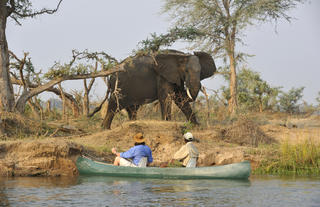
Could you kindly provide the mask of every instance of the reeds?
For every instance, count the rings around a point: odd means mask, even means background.
[[[291,143],[287,139],[280,144],[276,154],[268,160],[263,161],[259,167],[254,173],[259,174],[266,174],[289,175],[320,175],[320,143],[313,139],[309,138],[295,144]]]

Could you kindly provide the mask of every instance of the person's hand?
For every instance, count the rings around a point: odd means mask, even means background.
[[[111,151],[112,151],[113,154],[116,154],[117,152],[115,147],[113,147]]]

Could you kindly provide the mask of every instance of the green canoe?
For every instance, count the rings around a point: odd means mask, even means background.
[[[251,170],[251,166],[249,161],[245,161],[238,163],[231,164],[219,166],[204,167],[188,168],[173,168],[143,167],[145,168],[133,167],[115,166],[106,163],[95,161],[89,158],[80,155],[76,162],[77,167],[79,171],[80,175],[101,175],[121,177],[127,177],[150,178],[162,178],[185,179],[246,179],[250,176]]]

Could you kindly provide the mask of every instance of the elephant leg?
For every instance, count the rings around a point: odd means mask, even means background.
[[[102,123],[101,126],[104,129],[109,129],[111,128],[111,124],[115,114],[117,111],[117,104],[115,98],[112,96],[111,95],[109,102],[108,101],[108,106],[107,111],[105,115]]]
[[[171,116],[172,100],[172,96],[173,95],[169,94],[165,101],[165,107],[164,105],[166,113],[166,119],[164,120],[171,120]]]
[[[126,107],[126,111],[128,112],[129,119],[132,120],[136,120],[137,118],[137,112],[140,106],[138,105],[132,105],[128,107]]]
[[[161,110],[162,121],[163,120],[168,120],[168,118],[167,113],[168,115],[166,104],[166,99],[159,99]]]
[[[196,118],[195,113],[193,113],[192,109],[188,100],[188,98],[180,94],[179,94],[174,97],[174,100],[176,104],[184,114],[186,116],[187,120],[194,124],[198,125],[199,124]]]
[[[173,91],[173,87],[171,84],[161,77],[158,78],[160,78],[158,81],[158,97],[160,104],[161,110],[162,120],[171,120],[171,114],[172,94],[174,93]]]

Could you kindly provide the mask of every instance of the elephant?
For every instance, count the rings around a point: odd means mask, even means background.
[[[125,70],[109,76],[109,89],[111,89],[111,93],[108,99],[108,107],[101,126],[106,129],[110,129],[113,118],[116,112],[122,109],[126,109],[130,120],[135,120],[139,106],[159,100],[163,120],[171,120],[171,107],[172,99],[184,114],[187,120],[195,124],[198,124],[196,117],[189,103],[195,101],[201,86],[200,81],[211,76],[215,73],[216,69],[215,63],[212,57],[208,53],[202,52],[194,52],[194,54],[188,54],[175,50],[164,50],[152,55],[140,54],[126,59],[120,63]]]

